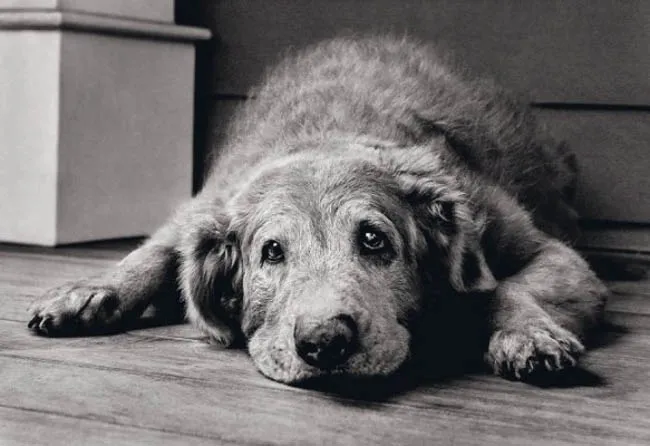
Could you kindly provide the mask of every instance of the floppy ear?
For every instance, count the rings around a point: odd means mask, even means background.
[[[225,218],[208,211],[195,213],[186,225],[181,244],[181,266],[180,271],[182,292],[186,302],[188,319],[214,341],[225,346],[231,345],[240,334],[239,319],[241,311],[242,279],[239,253],[234,235],[227,230],[228,225]]]
[[[471,209],[464,194],[455,190],[453,178],[441,176],[435,180],[406,175],[401,177],[400,182],[408,200],[412,203],[416,210],[418,222],[430,243],[434,243],[440,249],[451,286],[458,292],[487,292],[496,289],[497,283],[486,261],[481,244],[481,238],[486,219]]]

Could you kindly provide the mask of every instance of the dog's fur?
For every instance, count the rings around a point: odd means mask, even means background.
[[[576,234],[576,214],[572,207],[576,170],[574,158],[565,147],[549,138],[522,105],[488,81],[472,82],[450,68],[430,47],[404,39],[375,37],[360,39],[340,38],[319,44],[283,61],[271,71],[253,97],[234,117],[225,145],[219,151],[202,192],[145,243],[107,273],[58,288],[33,305],[31,327],[41,334],[53,335],[108,330],[140,316],[145,308],[177,297],[179,283],[190,320],[211,338],[227,346],[239,337],[246,341],[251,357],[264,376],[291,384],[322,375],[382,376],[392,373],[406,361],[416,337],[428,345],[455,340],[432,338],[427,313],[441,311],[450,303],[465,301],[487,302],[485,359],[496,373],[523,380],[541,370],[555,371],[575,365],[587,333],[600,319],[607,291],[580,256],[567,244]],[[301,332],[318,333],[319,339],[349,338],[345,357],[332,366],[313,365],[308,355],[297,353]],[[270,239],[280,243],[285,257],[272,261],[264,258]],[[454,315],[453,324],[468,331],[470,315]],[[381,249],[368,251],[364,237],[381,237]]]

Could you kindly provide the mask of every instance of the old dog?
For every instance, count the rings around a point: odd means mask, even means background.
[[[119,330],[126,322],[138,318],[146,307],[181,298],[190,321],[216,342],[226,345],[243,340],[257,368],[270,379],[292,384],[323,376],[377,377],[391,375],[411,357],[416,337],[425,345],[454,341],[429,334],[431,312],[469,333],[471,326],[464,314],[439,314],[456,301],[485,301],[484,359],[497,375],[524,380],[542,371],[552,373],[575,366],[589,332],[600,321],[607,290],[570,244],[576,232],[577,217],[572,204],[575,189],[576,161],[566,146],[553,140],[519,101],[490,81],[469,79],[432,48],[409,39],[376,37],[337,38],[308,48],[286,58],[271,70],[232,120],[226,142],[218,151],[203,190],[135,251],[105,273],[56,288],[32,306],[29,327],[41,334],[54,336]]]

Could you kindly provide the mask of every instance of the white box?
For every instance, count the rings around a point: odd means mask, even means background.
[[[0,13],[0,241],[53,246],[59,244],[148,234],[164,221],[176,206],[191,196],[194,68],[195,55],[194,40],[210,37],[207,31],[161,24],[149,25],[139,22],[58,12]]]
[[[0,9],[45,10],[73,11],[95,14],[102,14],[144,20],[159,21],[173,23],[174,19],[174,0],[0,0]]]

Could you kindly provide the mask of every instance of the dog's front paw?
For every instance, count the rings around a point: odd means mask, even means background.
[[[570,332],[549,321],[537,322],[533,321],[528,324],[519,327],[500,330],[494,333],[489,344],[486,360],[496,374],[511,379],[525,380],[539,373],[555,372],[575,366],[580,355],[584,352],[584,348],[580,341]]]
[[[63,285],[48,291],[42,299],[32,304],[28,310],[32,317],[28,324],[29,328],[42,335],[53,336],[71,335],[106,330],[121,319],[120,303],[116,289],[108,286],[97,286],[81,282]]]

